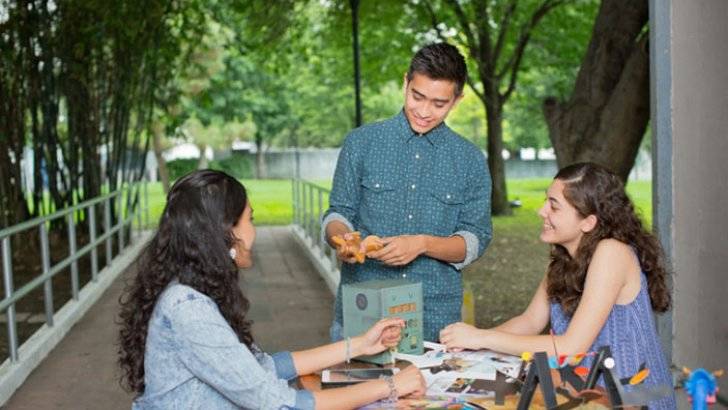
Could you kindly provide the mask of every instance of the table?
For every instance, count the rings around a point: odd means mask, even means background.
[[[495,404],[495,399],[486,397],[481,398],[477,398],[478,403],[489,409],[516,409],[518,404],[519,398],[518,394],[505,396],[505,404],[501,406]],[[320,374],[313,374],[299,377],[299,383],[302,388],[313,391],[321,390],[321,378]],[[579,409],[592,410],[599,410],[611,408],[607,397],[603,397],[597,400],[589,402],[578,407]],[[428,407],[418,406],[417,400],[412,400],[400,399],[395,408],[390,405],[380,408],[384,409],[419,409]],[[544,409],[546,408],[539,388],[535,393],[529,409]],[[352,362],[349,367],[362,368],[371,367],[375,365],[359,362]],[[561,384],[561,379],[558,372],[554,370],[552,373],[553,381],[555,386]],[[559,405],[569,402],[563,395],[557,395],[557,400]],[[396,365],[400,368],[408,366],[409,362],[398,361]],[[450,405],[447,409],[457,410],[462,408],[462,405]],[[367,409],[373,409],[374,407],[367,406]]]

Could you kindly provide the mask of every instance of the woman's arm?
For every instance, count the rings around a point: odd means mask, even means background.
[[[478,330],[477,339],[479,348],[486,348],[510,354],[519,355],[523,352],[545,351],[552,355],[556,354],[554,344],[559,354],[574,354],[584,352],[589,349],[604,325],[626,282],[627,276],[639,270],[639,266],[628,246],[614,240],[603,240],[597,247],[587,272],[584,291],[581,300],[565,333],[557,336],[545,335],[519,335],[493,329]],[[460,347],[471,348],[466,341],[467,336],[462,328],[456,327],[446,334],[447,341],[442,341],[450,347]]]
[[[387,384],[384,380],[375,380],[344,387],[317,391],[313,392],[316,405],[316,410],[341,409],[354,409],[362,406],[388,397],[389,395],[389,388]]]
[[[391,393],[390,386],[383,380],[375,380],[350,386],[313,392],[315,399],[317,410],[340,409],[353,409],[378,400],[384,399],[389,397]],[[414,366],[410,366],[399,372],[393,378],[397,397],[408,395],[420,396],[425,393],[426,387],[424,380],[419,370]]]
[[[349,358],[379,353],[390,347],[396,346],[400,338],[401,329],[404,325],[404,320],[396,318],[386,318],[378,322],[364,334],[350,339]],[[346,341],[338,342],[302,351],[292,353],[293,361],[298,375],[310,374],[346,361]]]
[[[491,329],[493,330],[518,335],[536,335],[540,333],[545,329],[549,322],[550,305],[548,299],[546,288],[546,277],[544,276],[526,310],[521,314]]]
[[[546,292],[546,281],[544,277],[526,310],[520,315],[514,317],[496,327],[489,329],[479,329],[471,325],[460,322],[452,324],[443,329],[440,334],[440,340],[450,348],[455,350],[466,349],[475,349],[488,348],[489,341],[487,337],[493,330],[500,333],[514,335],[537,335],[545,328],[549,321],[549,304]]]

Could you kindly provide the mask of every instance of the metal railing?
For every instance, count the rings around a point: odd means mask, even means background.
[[[90,253],[91,265],[91,282],[98,282],[99,268],[97,247],[103,243],[105,247],[105,267],[112,263],[112,247],[113,235],[117,236],[119,254],[125,249],[125,231],[128,226],[133,239],[134,235],[134,221],[136,217],[137,235],[149,221],[147,182],[139,182],[121,188],[115,191],[78,204],[74,206],[0,230],[0,240],[2,244],[3,278],[5,296],[0,303],[0,312],[6,312],[9,357],[12,362],[18,362],[18,338],[15,306],[18,301],[42,285],[44,293],[45,323],[51,328],[54,324],[53,290],[52,283],[53,277],[70,266],[71,276],[71,296],[73,301],[79,301],[79,281],[78,260]],[[11,240],[13,236],[33,229],[39,229],[42,273],[32,279],[17,290],[13,287],[14,279],[12,249]],[[69,253],[66,258],[52,265],[48,229],[52,222],[64,217],[67,228]],[[78,250],[76,237],[77,217],[87,216],[89,243]],[[103,206],[103,233],[97,231],[96,206]],[[112,205],[114,201],[117,224],[111,227],[112,215]],[[133,209],[129,209],[127,205],[133,205]],[[136,201],[129,201],[133,196]]]
[[[325,211],[328,207],[328,198],[331,190],[301,179],[292,179],[293,209],[293,223],[299,227],[308,241],[317,251],[321,257],[329,260],[331,264],[332,268],[338,268],[338,263],[335,251],[327,244],[322,242],[320,233],[322,217]]]

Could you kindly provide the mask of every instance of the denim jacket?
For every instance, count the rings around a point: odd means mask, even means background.
[[[312,409],[316,406],[311,392],[290,387],[288,381],[297,376],[291,354],[286,352],[269,355],[254,348],[252,352],[246,345],[240,342],[212,299],[188,286],[173,282],[159,297],[149,323],[144,359],[145,383],[145,392],[135,399],[131,409]]]

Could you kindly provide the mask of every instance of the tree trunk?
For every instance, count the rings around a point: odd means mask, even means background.
[[[360,0],[350,0],[350,6],[352,14],[352,31],[353,53],[354,74],[355,90],[355,123],[356,127],[360,127],[362,124],[362,110],[361,91],[360,64],[359,41],[359,14],[358,16]]]
[[[208,161],[206,155],[207,144],[201,143],[203,144],[198,144],[198,148],[200,151],[200,156],[198,162],[197,169],[199,170],[208,168]]]
[[[170,186],[169,173],[166,162],[162,154],[162,139],[164,127],[157,120],[152,124],[153,148],[155,156],[157,161],[159,174],[165,195],[169,192]]]
[[[488,164],[490,171],[492,182],[491,211],[493,215],[508,215],[512,214],[507,197],[507,193],[505,167],[502,152],[503,152],[502,107],[496,102],[495,104],[487,103],[485,108],[487,121],[487,144]]]
[[[646,0],[603,0],[598,13],[589,46],[580,69],[571,98],[563,103],[552,96],[544,100],[543,110],[559,168],[578,162],[591,161],[615,171],[625,182],[634,164],[638,150],[649,120],[649,59],[647,47],[647,34],[643,30],[648,21],[648,5]]]
[[[267,176],[267,171],[265,165],[263,147],[263,139],[256,136],[255,142],[256,144],[256,179],[265,179]]]

